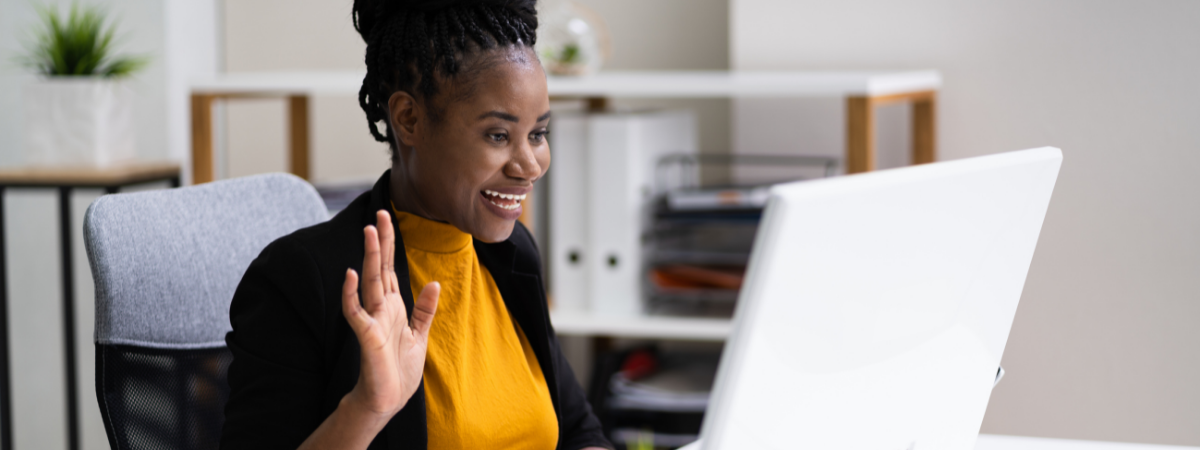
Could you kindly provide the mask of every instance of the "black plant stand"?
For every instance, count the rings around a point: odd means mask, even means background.
[[[104,189],[106,193],[115,193],[122,187],[156,181],[169,181],[172,187],[180,186],[180,165],[172,163],[135,163],[103,168],[28,168],[0,170],[0,450],[12,450],[11,369],[8,336],[8,296],[5,237],[4,194],[7,188],[52,188],[58,191],[62,287],[62,322],[64,342],[67,450],[80,449],[75,334],[75,312],[70,203],[72,190],[76,188]]]

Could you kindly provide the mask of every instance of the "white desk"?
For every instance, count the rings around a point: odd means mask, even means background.
[[[1171,446],[1147,444],[1076,440],[981,434],[974,450],[1196,450],[1200,447]]]
[[[585,77],[548,77],[548,91],[552,99],[585,99],[592,110],[604,110],[610,98],[750,98],[829,97],[844,98],[847,103],[846,169],[850,173],[874,170],[874,106],[898,102],[909,102],[913,109],[912,159],[915,164],[936,161],[936,92],[942,83],[940,73],[924,71],[789,72],[667,71],[605,72]],[[309,174],[309,149],[308,104],[312,95],[357,95],[365,73],[360,71],[225,73],[216,77],[193,80],[191,84],[193,182],[200,183],[213,180],[212,106],[216,100],[262,97],[285,97],[289,102],[290,171],[305,179]]]
[[[1095,441],[1075,440],[1013,436],[980,434],[974,450],[1200,450],[1200,447],[1169,446],[1149,444],[1123,443]],[[700,446],[696,442],[677,450],[700,450]]]

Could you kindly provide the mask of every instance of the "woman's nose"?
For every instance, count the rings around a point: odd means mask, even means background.
[[[517,145],[509,162],[506,166],[506,174],[511,177],[533,181],[540,177],[543,170],[536,158],[536,147],[526,140]]]

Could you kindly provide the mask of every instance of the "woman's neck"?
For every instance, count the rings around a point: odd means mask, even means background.
[[[408,176],[403,165],[397,162],[392,165],[389,182],[391,202],[393,206],[396,210],[416,215],[423,218],[440,222],[445,222],[433,215],[422,203],[419,195],[411,180]]]

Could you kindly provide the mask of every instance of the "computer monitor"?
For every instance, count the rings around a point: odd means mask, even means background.
[[[707,450],[759,449],[884,450],[973,449],[1061,163],[1061,151],[1049,147],[773,187],[755,245],[697,447]]]

